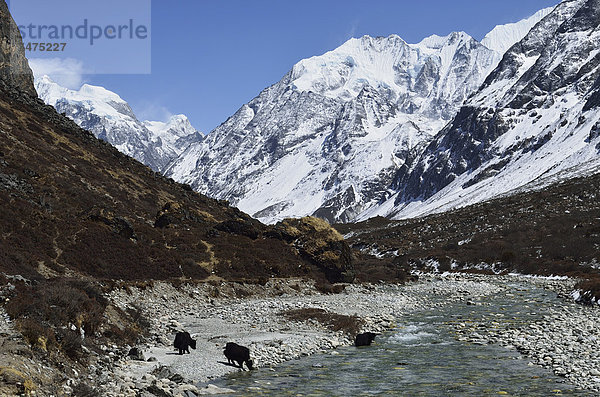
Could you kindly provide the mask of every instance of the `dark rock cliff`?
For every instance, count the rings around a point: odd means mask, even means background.
[[[3,84],[5,89],[13,89],[29,96],[38,97],[33,82],[33,75],[26,58],[21,35],[15,22],[10,14],[5,0],[0,0],[0,80]]]

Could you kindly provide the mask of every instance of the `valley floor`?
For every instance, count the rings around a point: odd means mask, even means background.
[[[153,288],[121,290],[113,293],[112,299],[121,307],[136,304],[142,305],[153,325],[150,342],[140,347],[147,361],[123,360],[116,363],[114,375],[106,386],[110,395],[133,395],[163,390],[169,394],[185,396],[188,390],[198,394],[210,394],[227,391],[210,384],[211,380],[240,369],[228,365],[222,351],[226,342],[233,341],[249,347],[256,366],[261,370],[268,370],[281,362],[316,353],[336,354],[335,347],[353,343],[342,330],[334,331],[318,321],[289,321],[282,313],[291,310],[317,308],[343,315],[356,316],[363,320],[360,330],[380,332],[394,327],[394,322],[404,314],[451,303],[479,305],[492,300],[495,294],[509,294],[508,284],[525,281],[559,294],[565,302],[550,309],[552,314],[525,327],[515,327],[496,318],[477,322],[455,323],[456,339],[480,344],[499,343],[512,349],[517,349],[531,361],[531,365],[542,365],[576,386],[591,391],[600,390],[600,357],[597,349],[600,332],[594,325],[600,320],[600,308],[577,305],[568,301],[574,280],[504,276],[500,277],[456,274],[438,276],[423,275],[419,282],[406,285],[349,285],[342,293],[334,295],[315,294],[310,284],[297,280],[273,280],[264,287],[225,283],[204,284],[182,287],[178,290],[168,284],[156,283]],[[188,330],[198,341],[197,349],[180,357],[172,347],[174,335],[177,330]]]

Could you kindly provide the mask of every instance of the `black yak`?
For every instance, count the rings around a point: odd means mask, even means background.
[[[250,371],[253,369],[253,363],[250,357],[249,348],[245,347],[232,342],[228,342],[224,350],[224,355],[228,358],[228,363],[234,365],[237,360],[239,367],[243,369],[243,364],[245,363]]]
[[[356,335],[355,341],[355,345],[356,347],[365,346],[369,346],[375,338],[375,336],[379,335],[380,334],[369,332],[364,332],[366,333],[361,333]]]
[[[192,349],[196,349],[196,340],[192,339],[188,332],[177,332],[174,342],[174,347],[179,350],[179,354],[182,355],[186,352],[190,355],[189,347],[192,347]]]

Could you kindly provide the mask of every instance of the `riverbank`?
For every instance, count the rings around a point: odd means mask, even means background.
[[[570,292],[575,282],[567,279],[525,278],[526,282],[556,293],[562,298],[560,304],[546,304],[549,313],[544,315],[542,319],[528,324],[516,324],[502,317],[501,312],[482,321],[458,322],[454,324],[458,339],[472,343],[499,344],[509,349],[515,349],[529,359],[529,365],[538,365],[551,370],[557,375],[564,377],[565,381],[578,387],[596,393],[600,392],[600,330],[598,326],[600,319],[600,309],[598,305],[586,306],[574,303],[570,297]],[[508,277],[500,277],[497,281],[509,283],[513,280],[523,280],[523,277]],[[530,302],[524,302],[523,311],[530,310]]]
[[[508,282],[525,281],[558,293],[566,298],[572,287],[573,281],[506,276],[497,277],[457,274],[440,276],[422,276],[419,282],[406,285],[348,285],[342,293],[334,295],[317,294],[311,284],[298,280],[273,280],[263,287],[231,284],[186,286],[176,289],[169,285],[157,283],[151,288],[119,290],[112,294],[113,301],[123,308],[136,304],[143,306],[146,315],[152,322],[152,333],[147,344],[137,347],[141,350],[144,361],[130,359],[118,361],[114,369],[114,375],[106,386],[109,395],[134,395],[141,392],[186,396],[188,390],[198,394],[219,392],[219,388],[198,389],[189,384],[201,382],[209,385],[211,380],[240,369],[227,365],[222,351],[226,342],[233,341],[249,347],[256,366],[261,370],[268,370],[281,362],[317,353],[336,354],[335,347],[352,344],[350,336],[342,330],[334,331],[318,321],[289,321],[282,313],[292,310],[314,308],[341,315],[354,316],[362,320],[359,328],[363,331],[381,332],[393,327],[396,320],[408,313],[453,303],[482,304],[498,294],[508,293]],[[501,343],[510,348],[515,348],[532,357],[542,356],[543,362],[532,360],[532,364],[547,364],[543,351],[556,352],[555,347],[564,341],[560,334],[562,324],[577,330],[569,320],[574,311],[585,317],[591,312],[596,317],[599,313],[564,301],[550,317],[557,325],[532,324],[528,329],[494,326],[483,332],[489,324],[456,325],[456,337],[467,342],[484,343]],[[588,379],[598,362],[583,366],[551,367],[557,372],[560,368],[564,368],[567,381],[594,391],[595,382]],[[172,349],[173,336],[177,330],[185,330],[196,336],[199,346],[188,355],[178,356]],[[534,330],[553,331],[543,337]],[[565,358],[561,363],[572,358],[560,348]],[[532,338],[541,338],[546,344],[534,342]],[[585,324],[596,321],[593,317],[586,320]]]

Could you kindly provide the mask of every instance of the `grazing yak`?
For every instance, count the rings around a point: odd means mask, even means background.
[[[228,342],[224,350],[224,354],[228,360],[228,363],[235,365],[236,360],[239,364],[239,368],[243,368],[243,364],[245,363],[250,371],[253,369],[253,362],[250,358],[249,348],[237,344],[232,342]]]
[[[177,332],[174,342],[174,348],[179,350],[179,355],[183,355],[185,351],[190,355],[189,347],[192,347],[192,349],[196,349],[196,340],[192,339],[188,332]]]
[[[356,347],[365,346],[369,346],[375,338],[375,337],[380,334],[369,332],[364,332],[366,333],[361,333],[356,335],[355,341],[355,345]]]

